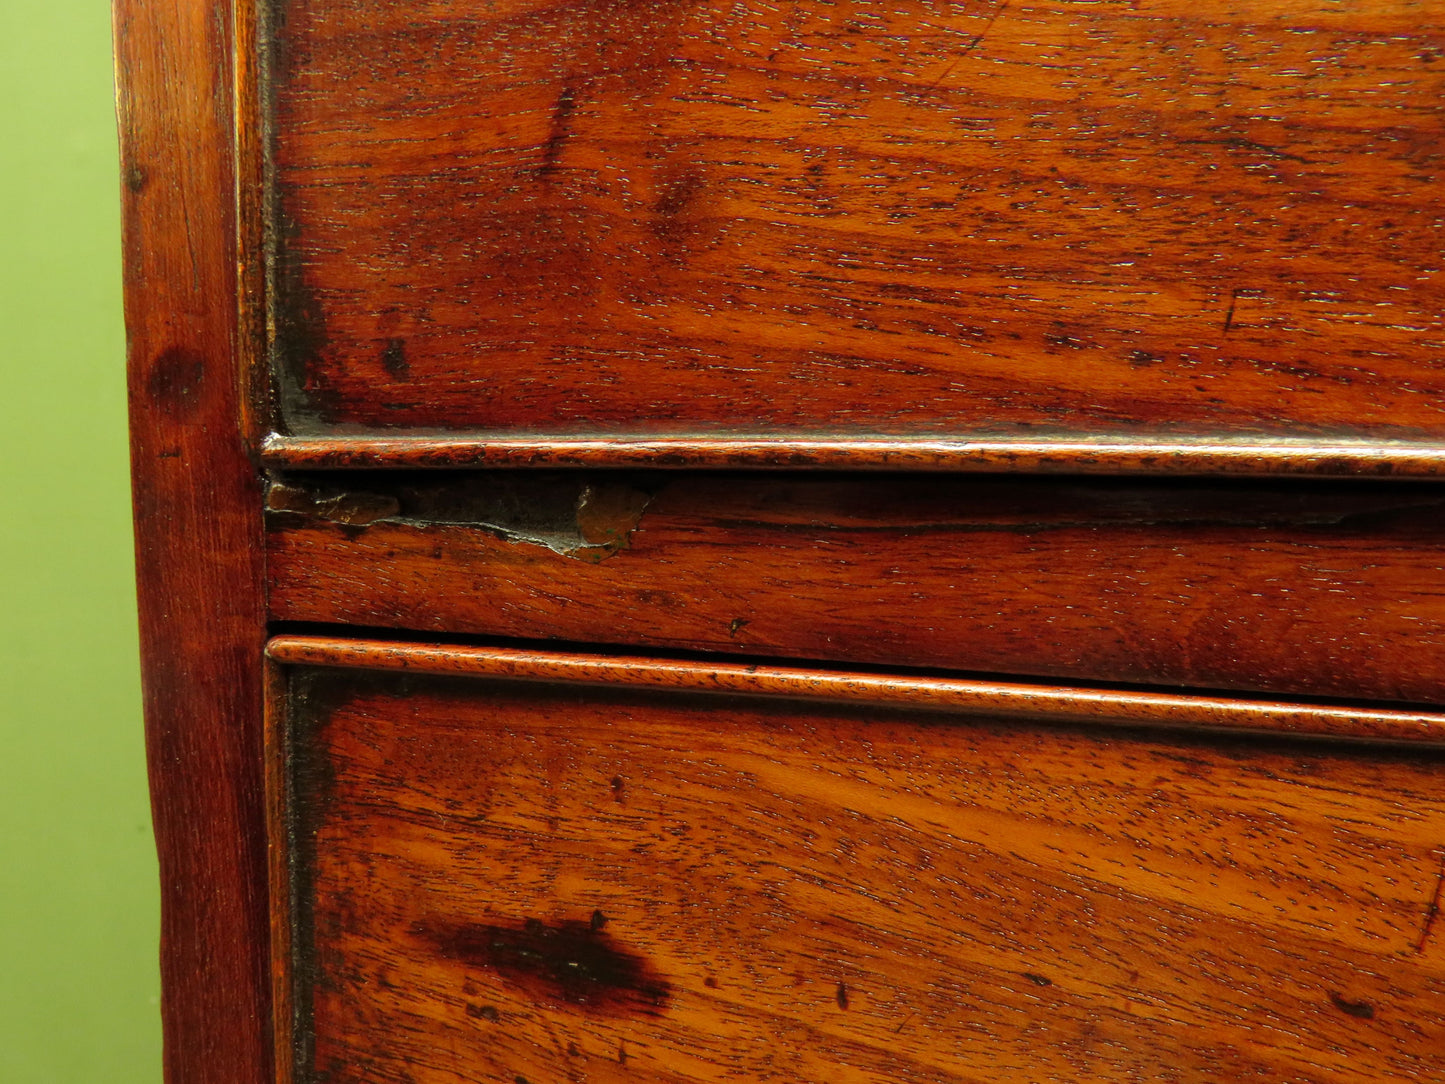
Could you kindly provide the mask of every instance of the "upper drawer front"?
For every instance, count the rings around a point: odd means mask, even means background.
[[[521,0],[381,4],[360,0],[292,0],[275,5],[263,98],[270,108],[273,349],[286,429],[310,435],[449,430],[548,444],[569,437],[720,437],[807,444],[812,440],[1062,442],[1090,436],[1131,441],[1387,438],[1439,446],[1445,433],[1445,274],[1440,273],[1445,29],[1439,5],[1138,2],[1009,4],[1001,0],[790,5],[707,0],[566,4]]]
[[[272,749],[280,800],[272,837],[293,889],[278,922],[286,1001],[294,1000],[300,1084],[353,1078],[433,1084],[548,1082],[925,1084],[1280,1080],[1308,1084],[1441,1080],[1445,1075],[1445,958],[1439,912],[1445,788],[1439,749],[1386,752],[1314,742],[1153,735],[871,707],[629,688],[654,676],[644,661],[603,688],[540,680],[553,664],[515,664],[507,681],[492,660],[466,679],[294,669],[284,708],[290,740]]]
[[[284,620],[982,671],[1019,675],[1445,702],[1445,517],[1435,488],[1065,481],[1015,478],[554,474],[521,473],[314,476],[273,489],[268,539],[271,615]]]

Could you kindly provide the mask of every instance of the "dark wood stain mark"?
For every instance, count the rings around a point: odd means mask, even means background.
[[[466,1007],[467,1015],[474,1018],[483,1019],[496,1024],[500,1019],[500,1013],[493,1005],[479,1006],[468,1003]]]
[[[619,1064],[625,1065],[628,1059],[628,1056],[625,1049],[625,1042],[619,1041],[617,1056],[617,1060]]]
[[[839,1008],[845,1010],[849,1009],[849,1001],[847,988],[845,983],[839,981],[835,995],[836,1001]]]
[[[270,286],[275,329],[271,363],[281,405],[287,418],[298,424],[317,420],[325,422],[339,410],[338,397],[323,357],[331,338],[324,307],[306,274],[306,259],[298,224],[284,213],[287,195],[283,188],[274,194],[279,206],[269,244]]]
[[[659,1015],[671,1001],[671,983],[655,973],[644,958],[619,946],[611,936],[589,921],[564,920],[551,924],[530,918],[519,926],[481,924],[421,925],[414,932],[436,945],[443,957],[493,972],[536,997],[553,998],[585,1010],[615,1014]]]
[[[308,1081],[318,1077],[314,1029],[314,1001],[337,989],[336,959],[319,948],[318,940],[334,927],[323,915],[318,923],[314,884],[319,858],[321,827],[332,813],[338,785],[336,766],[329,754],[326,739],[329,716],[352,695],[344,675],[313,670],[294,673],[289,681],[285,766],[289,799],[284,829],[291,851],[289,918],[295,951],[292,962],[291,987],[293,1020],[300,1025],[294,1034],[294,1079]]]
[[[1423,951],[1439,914],[1442,902],[1442,893],[1445,893],[1445,854],[1442,854],[1441,863],[1438,870],[1433,895],[1428,906],[1420,935],[1415,945],[1415,952],[1418,954]]]
[[[1329,995],[1330,1001],[1337,1009],[1354,1018],[1367,1020],[1375,1017],[1375,1008],[1367,1002],[1347,999],[1340,994],[1332,991]]]
[[[199,404],[206,376],[205,359],[200,353],[182,346],[172,346],[161,352],[151,367],[146,383],[146,389],[150,400],[169,418],[179,419],[191,415]]]
[[[144,190],[149,180],[149,173],[144,167],[137,164],[130,164],[125,171],[125,182],[128,189],[133,193],[139,193]]]
[[[1031,972],[1024,972],[1022,976],[1038,986],[1051,986],[1053,981],[1042,975]]]
[[[593,912],[591,916],[590,923],[591,929],[595,931],[600,931],[606,926],[608,919],[602,911],[599,909]]]
[[[400,380],[406,379],[410,372],[410,366],[406,356],[405,339],[394,337],[388,341],[382,352],[382,365],[393,378]]]
[[[575,90],[568,85],[562,89],[553,108],[550,132],[542,149],[542,161],[537,170],[537,176],[544,179],[551,176],[556,170],[563,145],[570,132],[570,120],[575,108]]]
[[[711,976],[707,976],[704,980],[704,984],[707,988],[712,989],[718,988],[718,983],[715,977]]]
[[[701,176],[692,171],[685,171],[667,180],[662,186],[653,211],[661,220],[673,219],[682,214],[695,200],[705,185]]]
[[[614,776],[610,782],[610,786],[614,800],[620,804],[625,804],[625,783],[621,776]]]
[[[664,177],[661,182],[652,208],[651,229],[658,240],[664,245],[674,262],[687,256],[688,243],[694,234],[696,225],[695,207],[706,185],[702,176],[695,169],[689,168]]]

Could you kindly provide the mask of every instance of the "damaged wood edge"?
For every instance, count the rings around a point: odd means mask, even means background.
[[[1422,923],[1422,929],[1413,947],[1415,956],[1423,953],[1432,933],[1442,905],[1442,896],[1445,896],[1445,848],[1441,848],[1441,859],[1435,879],[1435,886]]]
[[[496,679],[626,686],[686,692],[765,696],[877,705],[908,709],[1116,726],[1235,731],[1412,744],[1445,744],[1445,713],[1270,701],[1226,697],[904,675],[888,675],[721,662],[678,661],[654,658],[554,653],[511,648],[444,646],[283,634],[268,642],[267,657],[282,664],[481,677]]]
[[[272,433],[262,443],[262,462],[273,471],[371,468],[580,467],[723,468],[986,471],[1086,474],[1308,476],[1330,478],[1437,478],[1445,476],[1445,444],[1361,440],[1246,440],[1222,436],[1179,441],[1063,438],[1056,440],[926,440],[909,437],[864,439],[686,437],[652,438],[354,436],[350,437],[306,437]]]
[[[417,508],[415,499],[405,499],[406,487],[394,487],[391,493],[360,487],[305,484],[295,480],[270,480],[265,499],[267,513],[292,514],[339,525],[344,529],[358,530],[380,523],[424,529],[439,526],[459,526],[480,530],[508,542],[540,546],[565,557],[598,563],[631,546],[631,540],[654,496],[611,476],[574,482],[567,491],[533,492],[527,495],[548,514],[539,518],[518,516],[516,507],[508,508],[505,501],[468,502],[472,507],[434,505]]]

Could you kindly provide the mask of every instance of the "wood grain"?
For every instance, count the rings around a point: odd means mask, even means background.
[[[233,12],[229,3],[173,0],[117,0],[114,11],[123,181],[125,288],[136,547],[148,760],[161,886],[161,967],[165,1073],[168,1084],[270,1084],[272,1077],[261,740],[261,673],[264,621],[259,478],[241,434],[242,386],[249,381],[237,359],[239,341],[233,109]]]
[[[275,838],[295,840],[296,993],[315,1043],[302,1053],[298,1078],[438,1082],[655,1081],[1023,1082],[1284,1080],[1304,1084],[1431,1080],[1445,1072],[1445,954],[1435,922],[1445,836],[1441,759],[1314,743],[1234,741],[1048,727],[805,702],[305,669],[291,670],[289,816]]]
[[[1006,718],[1046,719],[1058,722],[1282,734],[1393,743],[1440,743],[1445,740],[1445,716],[1441,712],[1204,696],[1101,687],[1077,687],[890,673],[864,673],[750,663],[571,653],[521,648],[417,643],[308,635],[279,635],[268,641],[267,657],[283,664],[459,676],[499,677],[527,681],[636,686],[645,689],[813,699]]]
[[[681,440],[697,452],[713,437],[759,442],[927,441],[1236,443],[1357,438],[1442,443],[1444,299],[1440,274],[1445,25],[1434,6],[1399,0],[1341,4],[919,0],[793,5],[703,0],[472,0],[385,7],[361,0],[287,0],[272,17],[273,311],[278,379],[288,431],[304,436],[449,430],[481,438]]]
[[[1438,703],[1445,700],[1445,579],[1441,495],[1435,487],[1132,482],[1005,478],[797,475],[519,474],[314,475],[292,480],[271,492],[267,548],[271,614],[278,620],[849,662],[1058,678]]]

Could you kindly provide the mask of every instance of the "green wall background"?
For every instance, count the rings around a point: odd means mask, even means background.
[[[0,1080],[8,1084],[156,1084],[161,1078],[157,951],[159,895],[145,784],[133,588],[124,394],[124,337],[121,317],[118,177],[108,2],[104,0],[0,0],[0,459],[6,508],[0,518],[0,652],[5,680],[0,688]]]

